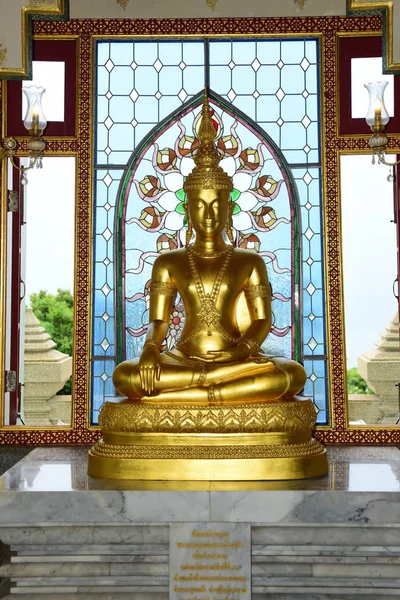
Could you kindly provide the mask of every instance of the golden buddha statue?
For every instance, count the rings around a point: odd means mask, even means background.
[[[187,200],[185,208],[188,225],[187,246],[159,256],[154,263],[150,289],[150,322],[140,359],[126,361],[117,366],[113,375],[114,386],[126,399],[119,404],[106,402],[99,418],[104,437],[89,454],[89,473],[98,477],[168,479],[199,478],[197,460],[203,466],[211,460],[215,463],[208,476],[213,479],[249,478],[245,458],[226,474],[226,462],[218,471],[218,445],[228,449],[233,441],[232,457],[251,454],[243,452],[245,446],[252,445],[254,457],[262,462],[257,479],[295,478],[326,473],[326,451],[310,437],[315,421],[315,410],[311,400],[300,400],[294,396],[304,388],[306,374],[301,364],[283,357],[268,357],[259,350],[271,327],[271,293],[264,261],[257,253],[234,247],[230,228],[232,180],[218,164],[221,158],[214,143],[216,133],[211,118],[208,100],[205,94],[198,134],[200,146],[195,156],[195,167],[184,183]],[[172,351],[160,351],[166,336],[174,299],[179,292],[185,308],[186,318],[182,334]],[[166,458],[180,457],[183,470],[171,469],[162,476],[155,466],[162,447]],[[156,447],[149,471],[139,466],[140,457],[152,458],[149,449]],[[271,449],[275,448],[276,468],[271,470]],[[288,445],[299,446],[293,449],[287,454]],[[196,235],[194,243],[190,244],[194,229]],[[197,458],[202,447],[203,459]],[[242,437],[231,437],[241,431]],[[231,243],[225,241],[224,230]]]

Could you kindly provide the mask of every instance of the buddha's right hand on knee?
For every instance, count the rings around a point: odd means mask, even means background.
[[[139,360],[139,376],[142,390],[147,394],[151,394],[155,390],[156,381],[160,380],[161,373],[160,356],[160,349],[154,344],[149,344],[144,347]]]

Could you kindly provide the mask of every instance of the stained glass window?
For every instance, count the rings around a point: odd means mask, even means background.
[[[210,84],[219,146],[224,155],[221,164],[234,179],[232,201],[236,204],[233,219],[237,245],[263,253],[273,288],[274,328],[265,346],[267,353],[290,355],[304,363],[308,376],[305,393],[310,394],[319,410],[318,422],[327,422],[327,400],[320,173],[318,47],[317,40],[217,40],[205,41],[102,41],[97,43],[96,198],[94,290],[92,423],[97,423],[99,409],[104,401],[115,399],[110,376],[118,361],[140,354],[148,315],[148,286],[152,264],[159,253],[184,245],[183,180],[193,166],[194,129],[204,84]],[[173,312],[166,344],[171,345],[179,333],[184,315],[179,298]]]

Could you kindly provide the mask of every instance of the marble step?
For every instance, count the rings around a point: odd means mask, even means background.
[[[169,566],[167,562],[163,564],[136,563],[78,562],[43,562],[39,563],[13,563],[8,571],[14,580],[18,578],[47,576],[56,577],[68,577],[72,579],[77,576],[93,577],[102,576],[130,575],[151,576],[155,577],[164,576],[169,577]]]
[[[400,564],[400,551],[398,556],[394,553],[391,555],[387,552],[371,552],[356,553],[352,552],[343,552],[332,554],[317,554],[313,555],[303,548],[299,548],[298,551],[299,554],[304,550],[304,555],[292,554],[286,554],[282,551],[280,556],[276,556],[268,554],[252,555],[252,564],[265,563],[282,563],[289,564],[300,563],[337,564],[341,563],[360,564],[370,563],[373,564]]]
[[[263,548],[289,546],[287,547],[311,546],[330,547],[334,546],[343,547],[367,546],[400,546],[400,525],[393,525],[389,527],[384,525],[380,526],[346,523],[345,525],[321,526],[310,525],[306,527],[302,525],[267,526],[263,527],[252,526],[252,538],[253,552]]]
[[[21,588],[28,587],[37,588],[58,586],[59,587],[77,587],[81,586],[90,587],[96,587],[104,590],[104,586],[119,586],[124,587],[128,586],[134,588],[138,586],[145,586],[149,587],[156,586],[169,586],[169,575],[155,577],[140,575],[124,576],[111,576],[107,577],[103,576],[86,577],[82,576],[55,577],[47,575],[46,576],[30,577],[23,577],[17,578],[10,576],[11,583]]]
[[[399,600],[400,593],[397,589],[395,594],[391,590],[386,590],[379,592],[372,590],[372,593],[368,592],[361,588],[358,592],[353,589],[351,590],[343,591],[343,590],[327,594],[324,589],[323,591],[298,590],[290,592],[269,592],[260,594],[255,592],[251,595],[251,600],[365,600]],[[79,600],[80,596],[76,596],[76,600]]]
[[[255,576],[252,577],[252,589],[263,588],[267,591],[275,591],[275,588],[286,587],[298,588],[302,589],[307,588],[311,590],[316,587],[331,588],[340,588],[350,589],[356,585],[364,589],[369,589],[373,590],[378,588],[383,589],[389,588],[398,589],[400,594],[400,579],[396,578],[380,578],[374,577],[368,578],[364,577],[360,580],[356,580],[350,573],[348,577],[299,577],[267,577],[267,578]]]
[[[342,545],[325,545],[303,544],[294,544],[292,539],[292,543],[287,545],[269,545],[254,544],[252,547],[252,557],[261,556],[317,556],[321,555],[326,556],[388,556],[386,555],[400,556],[400,545],[385,544],[357,545],[352,544]]]
[[[388,589],[376,588],[372,589],[366,588],[357,588],[353,587],[345,589],[341,588],[331,588],[328,592],[325,587],[315,588],[298,588],[294,587],[280,588],[252,588],[252,600],[398,600],[400,596],[400,590],[393,588]]]
[[[27,577],[68,577],[72,580],[76,576],[90,577],[123,575],[160,576],[168,576],[169,572],[168,561],[151,563],[147,562],[137,562],[122,560],[117,562],[101,561],[79,561],[73,560],[53,561],[53,557],[47,562],[42,558],[41,562],[21,561],[0,565],[0,577],[8,577],[12,576],[13,580],[20,580]],[[252,576],[260,578],[283,577],[356,577],[399,578],[399,563],[391,564],[377,563],[370,561],[366,563],[357,564],[353,562],[338,562],[319,563],[319,557],[315,557],[315,562],[274,562],[252,563]]]
[[[169,543],[169,527],[153,525],[134,525],[130,524],[120,525],[98,525],[94,526],[65,524],[59,525],[48,525],[44,526],[15,524],[14,526],[1,526],[1,539],[7,541],[12,547],[16,546],[50,544],[58,545],[63,544],[77,545],[88,544],[110,545],[117,544],[137,545]]]
[[[95,562],[120,563],[118,562],[129,563],[169,563],[168,553],[158,555],[150,554],[131,554],[113,554],[97,555],[93,554],[79,555],[52,555],[48,558],[47,562],[55,563],[64,562],[83,562],[88,563]],[[11,557],[11,563],[15,564],[20,563],[39,563],[46,562],[44,559],[44,555],[20,555]]]
[[[12,594],[6,596],[3,600],[15,600],[19,598],[23,600],[144,600],[169,600],[168,591],[141,590],[127,591],[122,589],[110,591],[95,589],[88,591],[82,589],[60,593],[58,588],[49,588],[44,591],[37,592],[29,590],[13,590]],[[258,589],[253,589],[252,600],[362,600],[366,599],[375,600],[398,600],[400,596],[400,590],[380,590],[376,588],[370,591],[364,588],[343,590],[343,589],[330,590],[328,594],[324,589],[300,589],[288,588],[287,590],[271,591],[262,591]]]
[[[252,566],[252,577],[267,577],[284,576],[293,577],[298,576],[302,578],[307,576],[318,577],[357,577],[364,578],[368,577],[387,578],[399,578],[400,574],[399,564],[375,564],[371,563],[365,564],[343,563],[338,563],[319,564],[317,556],[314,563],[254,563]]]
[[[34,544],[12,545],[11,549],[17,552],[19,556],[42,555],[70,555],[74,556],[83,555],[94,555],[98,556],[107,555],[128,555],[169,555],[169,544],[129,544],[124,543],[108,544],[84,544],[73,544],[67,543],[65,544]]]
[[[132,591],[110,591],[104,592],[104,590],[82,591],[75,590],[64,593],[60,593],[58,588],[53,588],[46,591],[42,591],[38,593],[30,591],[12,590],[12,593],[1,600],[16,600],[17,598],[23,600],[169,600],[169,596],[168,591],[143,591],[135,590],[132,594]]]
[[[54,585],[52,586],[17,588],[13,587],[10,591],[13,599],[16,596],[22,595],[23,598],[31,600],[34,595],[45,600],[54,600],[54,596],[58,594],[65,600],[65,594],[78,594],[78,600],[82,600],[82,594],[87,594],[90,600],[97,600],[101,595],[114,594],[116,598],[119,598],[118,594],[124,593],[128,595],[129,600],[137,600],[138,596],[146,600],[153,597],[149,594],[167,594],[168,598],[168,585],[162,586],[154,586],[142,585],[138,586],[118,585],[117,584],[105,590],[101,585],[59,586]]]

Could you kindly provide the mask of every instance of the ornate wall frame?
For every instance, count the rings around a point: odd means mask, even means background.
[[[33,19],[60,20],[68,20],[69,10],[69,0],[29,0],[28,4],[20,9],[20,21],[21,27],[20,31],[13,32],[21,37],[21,66],[17,67],[9,67],[1,66],[7,56],[7,48],[0,48],[0,78],[9,79],[26,79],[31,76],[32,64],[32,27]],[[11,9],[18,10],[18,7]]]
[[[35,445],[93,443],[100,437],[99,428],[89,426],[90,377],[91,269],[92,197],[92,181],[93,125],[91,119],[93,103],[93,61],[95,41],[100,38],[209,37],[214,36],[239,37],[319,36],[321,41],[322,114],[323,157],[325,254],[327,299],[329,372],[331,425],[317,428],[316,437],[327,444],[371,444],[375,443],[396,444],[400,443],[400,428],[348,427],[346,375],[344,360],[344,327],[341,249],[339,162],[341,153],[369,153],[368,135],[351,137],[338,135],[337,42],[340,35],[376,35],[381,33],[382,21],[380,15],[355,17],[210,19],[90,20],[59,22],[39,21],[34,23],[34,35],[40,39],[79,38],[78,75],[79,79],[78,112],[78,129],[76,138],[47,138],[47,155],[75,155],[77,160],[76,225],[75,343],[74,370],[75,377],[73,427],[44,428],[0,427],[0,444],[26,444]],[[0,307],[1,323],[4,323],[5,299],[5,233],[6,215],[4,201],[1,204],[1,229],[0,264],[2,273]],[[390,152],[400,152],[400,140],[392,137],[390,141]],[[0,325],[0,357],[4,357],[4,326]],[[5,166],[3,162],[1,190],[4,200],[6,191]],[[7,83],[2,82],[3,114],[5,106],[4,93]],[[0,393],[3,398],[3,383],[0,384]],[[26,142],[20,140],[24,151]]]
[[[384,69],[388,72],[394,74],[400,74],[400,60],[394,60],[394,46],[395,42],[394,35],[398,36],[398,32],[394,30],[394,26],[398,21],[400,13],[400,8],[394,5],[394,0],[347,0],[347,14],[359,16],[380,13],[382,14],[383,22],[382,26],[383,44],[382,52]],[[398,52],[395,54],[398,56]]]

